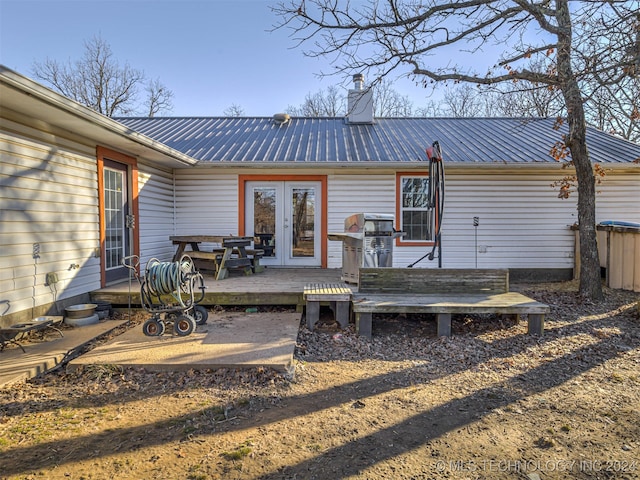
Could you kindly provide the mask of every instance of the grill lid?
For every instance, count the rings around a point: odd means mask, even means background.
[[[346,218],[344,224],[344,231],[351,233],[363,233],[367,236],[388,236],[393,234],[394,230],[393,226],[395,218],[393,214],[360,213],[356,213]]]
[[[393,214],[363,213],[357,213],[351,215],[344,220],[344,233],[330,233],[328,236],[329,240],[343,241],[350,240],[361,240],[366,237],[391,237],[395,238],[403,236],[404,232],[397,232],[394,228],[394,222],[395,218]]]

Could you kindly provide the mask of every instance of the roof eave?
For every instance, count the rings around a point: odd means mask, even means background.
[[[373,161],[339,162],[334,161],[320,162],[314,162],[294,161],[290,162],[278,161],[226,161],[208,160],[198,162],[197,168],[222,168],[245,169],[267,168],[272,169],[342,169],[411,170],[428,169],[429,161]],[[563,167],[563,163],[554,161],[522,162],[516,163],[500,161],[490,163],[484,162],[462,162],[448,161],[444,159],[444,166],[446,171],[464,172],[466,170],[471,170],[488,174],[498,172],[503,174],[511,171],[516,172],[547,172],[570,167]],[[619,173],[640,173],[640,163],[607,163],[604,167],[608,170],[614,170]]]
[[[0,65],[0,108],[22,113],[37,109],[37,119],[59,128],[78,134],[78,132],[100,144],[105,143],[109,146],[131,154],[148,157],[157,160],[161,163],[176,163],[172,166],[192,166],[197,164],[197,160],[185,154],[132,130],[116,121],[57,93],[18,73]]]

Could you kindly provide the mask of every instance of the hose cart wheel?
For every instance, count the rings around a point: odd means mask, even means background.
[[[159,318],[152,317],[146,321],[143,325],[143,333],[147,336],[160,336],[164,334],[165,330],[165,324]]]
[[[174,332],[179,336],[186,336],[191,334],[195,330],[196,326],[196,320],[192,316],[184,314],[176,317],[173,322],[174,326]]]
[[[208,316],[208,311],[205,307],[198,305],[197,304],[194,308],[193,316],[195,320],[197,325],[203,325],[207,322]]]

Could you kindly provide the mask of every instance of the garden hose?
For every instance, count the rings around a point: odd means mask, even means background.
[[[184,304],[180,295],[180,289],[184,290],[188,293],[193,291],[194,280],[199,274],[193,274],[193,263],[184,256],[180,262],[161,262],[154,258],[148,261],[145,277],[145,286],[149,297],[153,296],[158,297],[171,294],[182,306]]]

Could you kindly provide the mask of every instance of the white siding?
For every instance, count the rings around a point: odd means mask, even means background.
[[[328,179],[328,232],[344,232],[344,219],[351,214],[363,212],[374,213],[395,214],[395,174],[375,175],[377,174],[352,175],[331,175]],[[328,247],[327,264],[328,268],[342,268],[342,242],[334,241],[328,241]],[[394,251],[394,255],[398,252]]]
[[[601,184],[596,186],[597,215],[596,218],[597,222],[612,220],[626,221],[640,223],[640,171],[633,175],[622,176],[609,173]]]
[[[0,300],[9,300],[12,313],[50,303],[54,300],[75,296],[100,287],[100,260],[94,257],[95,248],[99,246],[96,159],[81,144],[72,150],[68,148],[69,142],[64,146],[51,146],[46,143],[2,132],[0,139]],[[55,272],[60,280],[54,287],[44,286],[46,272]],[[39,258],[33,258],[33,243],[39,243]],[[78,263],[79,269],[70,268]]]
[[[190,170],[176,170],[175,225],[175,235],[186,234],[230,235],[238,233],[238,185],[237,174],[220,174],[218,169],[190,169]]]
[[[442,227],[443,268],[471,268],[476,266],[475,236],[477,232],[477,263],[479,268],[569,269],[574,265],[574,235],[569,226],[577,222],[577,194],[565,200],[557,198],[557,191],[550,184],[559,177],[557,173],[529,175],[466,175],[453,173],[447,173],[446,182],[444,220]],[[395,175],[333,175],[329,177],[328,232],[342,232],[344,217],[357,212],[395,213]],[[640,222],[640,174],[609,174],[598,188],[597,203],[597,221],[613,219]],[[394,247],[394,266],[403,267],[412,263],[431,250],[426,247],[404,247]],[[328,244],[328,268],[340,268],[342,260],[342,244],[331,240]],[[437,260],[423,259],[416,267],[437,267]],[[476,231],[473,222],[474,215],[480,218],[480,224]]]
[[[477,267],[485,268],[573,268],[573,234],[568,227],[576,221],[576,208],[575,199],[562,200],[557,197],[557,192],[549,186],[553,180],[552,176],[490,175],[475,176],[449,175],[446,182],[444,222],[442,228],[443,266],[460,268],[476,266],[475,236],[477,232]],[[473,216],[479,217],[479,225],[476,232],[473,223]]]
[[[447,173],[443,229],[443,268],[471,268],[476,266],[475,234],[477,233],[477,265],[481,268],[571,269],[574,263],[574,235],[569,226],[577,222],[576,195],[564,200],[557,198],[557,191],[550,184],[560,176],[557,171],[532,174],[464,174],[453,171]],[[176,170],[176,233],[228,234],[237,233],[238,212],[237,201],[237,173],[220,168]],[[333,171],[328,176],[328,232],[343,232],[344,220],[348,215],[359,212],[387,213],[396,214],[395,172],[376,174]],[[609,174],[598,188],[597,205],[597,221],[614,219],[640,222],[638,194],[640,190],[640,174]],[[411,264],[428,252],[430,247],[394,247],[394,265],[400,267]],[[327,268],[340,268],[342,263],[342,242],[328,241]],[[437,262],[424,259],[416,267],[437,268]],[[473,224],[474,215],[481,219],[477,232]]]
[[[139,214],[140,261],[143,273],[147,261],[151,258],[157,258],[164,262],[170,260],[175,250],[168,237],[174,234],[174,201],[173,174],[168,171],[158,169],[143,163],[138,163]]]

